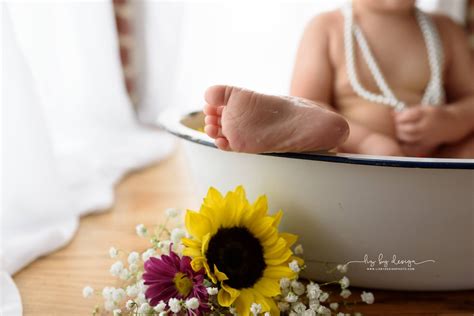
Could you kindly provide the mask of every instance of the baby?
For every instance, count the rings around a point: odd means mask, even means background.
[[[269,96],[231,86],[213,86],[206,91],[205,130],[220,149],[251,153],[272,152],[309,152],[334,148],[344,152],[379,155],[474,158],[474,80],[468,42],[462,29],[446,17],[422,13],[415,8],[415,0],[355,0],[342,10],[325,13],[314,18],[307,27],[299,47],[291,88],[292,97]]]

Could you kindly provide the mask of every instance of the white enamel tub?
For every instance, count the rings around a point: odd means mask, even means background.
[[[355,155],[307,154],[278,154],[260,155],[224,152],[215,148],[212,139],[194,129],[203,126],[203,115],[197,112],[184,115],[166,111],[159,119],[165,129],[184,140],[184,148],[196,188],[196,193],[203,197],[210,185],[222,191],[230,190],[241,184],[245,187],[251,201],[261,194],[268,195],[271,211],[283,209],[285,214],[282,224],[283,230],[298,234],[305,250],[306,275],[321,281],[335,276],[324,272],[336,264],[357,261],[349,264],[349,276],[352,285],[374,288],[404,290],[451,290],[474,289],[474,160],[383,157]]]

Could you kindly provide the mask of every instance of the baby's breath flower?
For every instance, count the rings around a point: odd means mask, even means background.
[[[122,316],[122,310],[120,309],[114,309],[113,312],[113,316]]]
[[[102,291],[102,294],[103,298],[107,300],[111,300],[112,299],[112,295],[115,289],[114,287],[104,287]]]
[[[287,289],[290,285],[290,280],[287,278],[281,278],[280,281],[280,287],[283,289]]]
[[[306,310],[306,306],[301,302],[296,302],[292,304],[292,310],[296,312],[299,316],[300,315]]]
[[[266,312],[265,311],[264,316],[270,316],[272,315],[268,312]]]
[[[330,305],[329,305],[331,309],[335,311],[339,308],[339,304],[336,302],[332,302],[334,303],[330,303]]]
[[[84,287],[82,293],[84,298],[88,298],[92,296],[94,292],[93,288],[89,286],[85,286],[87,287]]]
[[[111,266],[110,271],[110,273],[114,276],[118,276],[121,272],[123,268],[123,265],[122,261],[117,261]]]
[[[293,280],[292,282],[291,280],[291,285],[293,292],[299,296],[305,293],[305,287],[302,283],[295,280]]]
[[[283,312],[288,311],[289,307],[289,304],[286,302],[278,302],[278,307],[281,312]]]
[[[368,304],[373,304],[374,302],[374,296],[371,292],[367,292],[363,291],[363,294],[362,292],[361,297],[362,301]]]
[[[126,292],[127,296],[132,297],[132,298],[138,295],[139,291],[140,290],[136,287],[138,286],[133,285],[129,285],[128,287],[127,285]]]
[[[112,294],[112,299],[117,302],[119,302],[123,299],[124,299],[126,294],[124,290],[122,288],[118,288],[114,290]]]
[[[180,244],[181,243],[181,239],[186,236],[186,232],[184,229],[178,228],[174,228],[171,233],[171,241],[176,245]]]
[[[131,274],[128,269],[124,268],[125,269],[121,269],[123,270],[121,271],[119,276],[121,280],[125,280],[125,281],[131,278]]]
[[[213,295],[217,295],[218,293],[218,288],[216,287],[207,287],[206,289],[208,294],[212,296]]]
[[[160,301],[154,308],[154,311],[158,313],[160,313],[164,311],[166,307],[166,303],[164,301]]]
[[[311,282],[307,285],[306,289],[307,293],[307,297],[311,300],[311,299],[313,300],[318,298],[321,292],[319,285],[316,283]]]
[[[342,289],[345,289],[349,287],[350,283],[349,279],[345,276],[339,281],[339,282],[341,286]]]
[[[150,310],[150,306],[147,302],[141,304],[137,311],[138,314],[147,314]]]
[[[262,306],[261,305],[256,303],[252,303],[251,308],[250,306],[250,310],[252,314],[252,315],[256,316],[261,312],[262,308]]]
[[[133,263],[129,265],[129,269],[131,273],[132,272],[133,273],[138,271],[138,265],[135,263]]]
[[[351,291],[347,289],[345,289],[341,291],[340,296],[344,298],[345,299],[346,299],[351,295]]]
[[[319,296],[319,298],[318,298],[320,302],[324,302],[329,298],[329,294],[326,292],[322,292]]]
[[[133,264],[137,263],[138,259],[139,261],[140,256],[138,252],[135,251],[131,252],[128,256],[128,262],[129,264]]]
[[[159,313],[159,316],[164,316],[168,315],[168,312],[167,311],[163,311]]]
[[[145,295],[143,292],[140,292],[137,296],[135,301],[138,305],[142,305],[142,304],[147,302]]]
[[[128,300],[125,305],[125,306],[128,310],[132,310],[135,307],[136,303],[132,300]]]
[[[196,297],[192,297],[192,298],[186,300],[185,303],[186,308],[190,310],[194,310],[198,308],[200,304],[198,299]]]
[[[155,254],[155,250],[151,248],[148,249],[144,252],[142,254],[142,259],[143,261],[147,261],[149,258]]]
[[[299,266],[297,261],[295,260],[294,260],[289,263],[289,266],[292,271],[297,273],[301,271],[301,268]]]
[[[142,224],[138,224],[136,227],[136,234],[140,237],[145,237],[147,234],[147,228]]]
[[[173,208],[169,208],[165,210],[166,216],[170,218],[173,218],[178,216],[181,212],[179,209]]]
[[[309,308],[314,311],[317,311],[318,307],[319,309],[320,303],[318,300],[310,300],[309,303]]]
[[[302,255],[304,252],[303,246],[300,244],[298,245],[294,248],[294,251],[297,256],[298,255]]]
[[[317,313],[323,315],[331,315],[331,310],[326,307],[322,305],[320,305],[317,310]]]
[[[109,250],[109,254],[110,258],[115,259],[113,258],[117,258],[118,254],[118,250],[114,247],[110,247]]]
[[[316,316],[316,312],[315,311],[311,309],[308,309],[304,311],[302,315],[305,316]]]
[[[236,309],[234,307],[230,307],[229,310],[229,311],[231,314],[232,315],[237,315]]]
[[[293,303],[297,301],[298,300],[298,296],[294,293],[293,292],[289,292],[285,298],[285,302],[286,301],[290,303]]]
[[[157,245],[161,250],[164,254],[169,254],[169,249],[171,244],[171,240],[161,240],[163,241],[159,241]]]
[[[117,306],[114,301],[110,300],[107,300],[104,302],[104,306],[105,310],[110,311],[112,311],[117,308]]]
[[[343,273],[347,273],[348,269],[348,265],[347,264],[341,265],[343,264],[338,264],[340,265],[336,265],[338,266],[336,267],[339,272]]]
[[[177,313],[180,312],[181,308],[181,300],[175,298],[171,298],[168,302],[170,309],[173,313]]]

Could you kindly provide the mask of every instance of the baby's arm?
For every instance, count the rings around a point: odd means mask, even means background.
[[[331,59],[330,53],[331,33],[331,29],[337,29],[335,26],[338,17],[337,13],[331,12],[317,16],[308,24],[301,40],[296,59],[291,88],[291,95],[301,97],[318,102],[322,106],[334,111],[338,110],[329,104],[333,104],[332,96],[333,92],[334,70],[334,64]],[[376,134],[364,126],[348,120],[350,128],[350,133],[348,138],[341,148],[345,152],[387,155],[403,155],[397,142],[383,135]]]
[[[466,36],[463,30],[448,18],[440,16],[436,18],[446,49],[450,49],[445,78],[445,85],[448,102],[444,107],[415,107],[397,114],[396,121],[398,138],[415,151],[419,148],[433,148],[442,144],[450,144],[458,142],[470,134],[474,132],[474,83],[472,69],[472,62]]]

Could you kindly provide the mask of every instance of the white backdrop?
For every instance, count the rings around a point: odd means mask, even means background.
[[[113,201],[114,185],[125,172],[159,160],[169,153],[172,147],[171,139],[161,132],[139,126],[127,97],[122,77],[112,5],[107,1],[85,2],[29,2],[1,4],[2,46],[2,183],[0,269],[1,300],[0,315],[21,315],[21,300],[10,276],[38,257],[65,245],[75,233],[80,215],[110,207]]]
[[[226,0],[216,1],[145,1],[136,2],[137,26],[142,39],[140,56],[141,98],[141,117],[147,121],[152,122],[160,110],[166,107],[185,109],[196,109],[202,106],[204,89],[210,85],[218,83],[233,84],[268,93],[281,94],[288,94],[294,58],[304,27],[312,17],[322,11],[334,9],[341,6],[346,0],[317,0],[267,1],[263,0],[247,1]],[[428,11],[442,10],[457,20],[462,21],[465,0],[420,0],[417,5]]]

